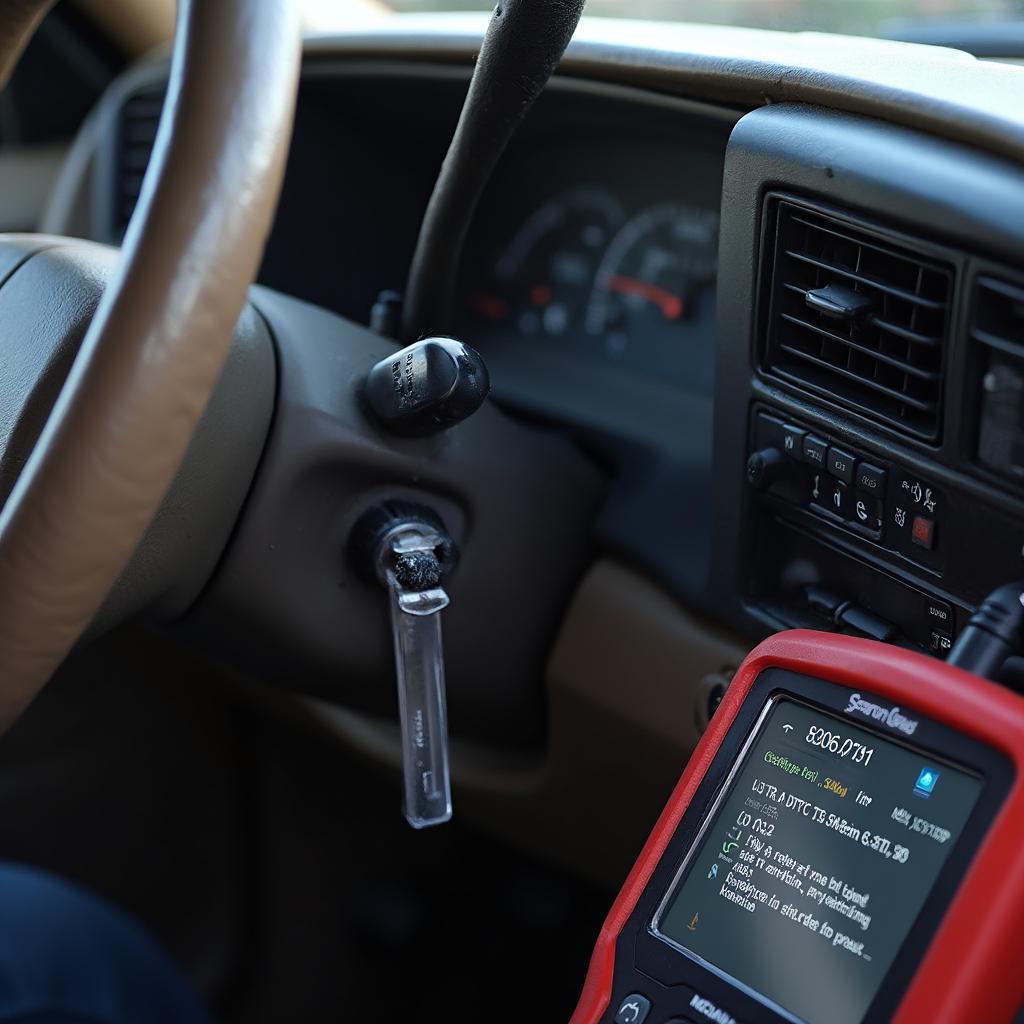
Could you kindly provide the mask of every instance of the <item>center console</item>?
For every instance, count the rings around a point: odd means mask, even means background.
[[[695,1024],[921,1022],[1011,1021],[1024,1003],[1024,978],[1017,965],[1017,923],[1024,908],[1024,851],[1019,842],[1019,822],[1024,819],[1024,698],[930,657],[867,640],[797,630],[777,635],[758,647],[743,664],[607,919],[572,1024]]]
[[[993,587],[1024,574],[1024,273],[1017,262],[1024,247],[1024,172],[1007,162],[871,119],[785,104],[749,113],[735,127],[727,150],[722,207],[714,439],[715,537],[711,588],[721,613],[762,633],[795,626],[862,635],[945,657],[969,617]]]

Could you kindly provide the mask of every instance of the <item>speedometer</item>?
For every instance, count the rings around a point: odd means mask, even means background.
[[[578,185],[555,193],[522,216],[512,207],[488,227],[493,238],[507,237],[505,243],[484,248],[469,273],[464,302],[466,330],[479,342],[486,357],[502,346],[521,345],[520,365],[542,353],[551,358],[578,357],[592,370],[609,375],[623,371],[697,394],[710,394],[714,357],[718,214],[714,208],[667,200],[641,208],[630,205],[637,193],[594,185]]]
[[[585,327],[590,335],[601,338],[608,356],[622,356],[628,348],[631,357],[652,356],[658,363],[673,362],[672,353],[686,344],[688,335],[702,341],[713,312],[714,284],[717,273],[718,212],[670,201],[644,210],[630,219],[612,240],[599,266],[586,312]]]
[[[581,331],[596,269],[609,242],[626,218],[618,202],[603,188],[580,186],[559,194],[536,209],[521,225],[507,245],[499,252],[491,270],[492,281],[470,295],[470,306],[476,315],[496,326],[510,327],[521,338],[550,339]]]

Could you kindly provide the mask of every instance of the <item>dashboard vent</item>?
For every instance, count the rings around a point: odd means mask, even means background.
[[[1018,356],[1024,356],[1024,288],[992,277],[979,277],[976,283],[972,307],[973,311],[970,334],[973,338],[985,345]]]
[[[940,435],[944,355],[949,328],[953,273],[951,266],[921,256],[882,237],[789,202],[777,200],[775,246],[764,369],[818,395],[914,437],[934,442]]]
[[[137,204],[144,175],[152,152],[165,95],[165,86],[161,83],[141,88],[127,97],[120,110],[117,138],[116,167],[111,227],[112,235],[120,241]]]
[[[982,465],[1020,483],[1024,483],[1024,287],[983,275],[976,280],[971,307],[970,336],[980,368],[979,412],[977,446],[977,457]]]

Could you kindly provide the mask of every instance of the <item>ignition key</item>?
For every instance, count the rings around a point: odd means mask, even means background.
[[[452,816],[444,665],[440,613],[450,602],[442,582],[455,564],[455,548],[440,519],[428,508],[404,503],[389,503],[364,515],[354,528],[351,541],[353,554],[366,573],[388,589],[399,704],[404,792],[403,812],[410,825],[418,829],[444,823]]]

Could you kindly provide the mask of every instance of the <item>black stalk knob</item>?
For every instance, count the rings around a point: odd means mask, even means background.
[[[490,387],[489,373],[480,355],[472,348],[453,338],[433,337],[413,343],[376,364],[369,373],[364,386],[365,399],[374,416],[392,433],[408,436],[421,436],[437,432],[460,422],[477,410],[489,393]]]

